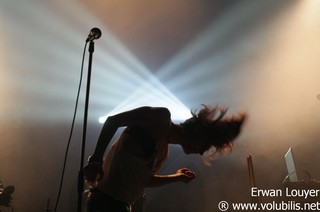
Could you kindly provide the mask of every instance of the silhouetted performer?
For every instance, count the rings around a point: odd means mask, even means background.
[[[174,124],[171,120],[171,116],[170,112],[167,108],[155,107],[142,107],[115,115],[108,117],[104,124],[93,155],[89,158],[88,163],[84,168],[84,173],[86,181],[93,187],[90,192],[87,204],[87,212],[129,212],[131,206],[143,193],[145,187],[155,187],[164,185],[175,182],[182,182],[187,183],[195,178],[195,173],[186,168],[179,169],[176,173],[169,175],[157,175],[157,172],[168,156],[168,144],[178,144],[182,146],[183,150],[186,154],[202,154],[213,151],[206,151],[214,149],[213,154],[206,154],[205,160],[211,159],[218,154],[223,153],[232,148],[234,139],[238,136],[245,118],[245,113],[239,113],[230,117],[225,116],[228,109],[217,107],[204,106],[199,112],[192,112],[192,117],[181,124]],[[116,131],[120,127],[126,127],[120,136],[112,145],[103,161],[103,156],[105,151]]]

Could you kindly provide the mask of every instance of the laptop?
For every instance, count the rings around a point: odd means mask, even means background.
[[[293,152],[291,146],[285,155],[284,158],[285,158],[285,162],[288,174],[287,177],[289,180],[289,182],[299,182],[298,178],[298,174],[296,169],[294,157]]]

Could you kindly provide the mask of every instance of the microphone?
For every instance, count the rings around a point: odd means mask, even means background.
[[[100,29],[95,27],[96,28],[92,28],[86,40],[86,42],[92,41],[96,39],[99,39],[100,38],[102,34]]]

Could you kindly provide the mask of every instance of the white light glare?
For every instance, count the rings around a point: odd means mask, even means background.
[[[117,114],[118,113],[127,111],[139,107],[144,106],[165,107],[169,109],[171,113],[173,121],[183,121],[191,116],[190,110],[183,104],[164,86],[155,77],[151,77],[150,81],[145,83],[117,107],[106,115],[99,118],[99,123],[104,123],[108,116]]]

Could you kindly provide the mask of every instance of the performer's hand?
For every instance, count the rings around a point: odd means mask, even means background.
[[[185,183],[188,183],[195,178],[196,174],[195,176],[195,172],[192,172],[190,169],[186,168],[181,168],[183,169],[180,169],[175,173],[180,174],[181,181]]]
[[[88,163],[83,169],[83,171],[85,179],[89,186],[94,186],[98,181],[102,179],[103,175],[102,164],[92,163]]]

